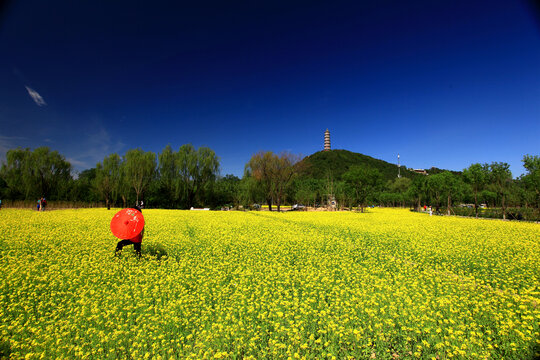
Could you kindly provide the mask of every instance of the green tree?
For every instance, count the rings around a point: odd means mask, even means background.
[[[1,178],[1,173],[0,176],[0,200],[5,199],[8,192],[8,188],[6,183],[2,177]]]
[[[43,196],[49,196],[53,194],[61,184],[71,180],[71,167],[70,163],[66,161],[64,157],[56,151],[52,151],[47,147],[39,147],[34,150],[32,154],[32,166],[33,174],[37,179],[38,187]]]
[[[306,178],[302,179],[295,179],[294,183],[295,189],[295,196],[297,203],[299,203],[308,206],[314,206],[321,191],[321,185],[320,180],[315,179],[311,178]]]
[[[271,180],[273,184],[272,188],[274,193],[272,197],[276,200],[277,210],[280,211],[280,207],[284,199],[287,190],[295,173],[295,169],[294,165],[298,162],[298,158],[292,154],[287,152],[284,152],[274,158],[273,166],[271,169]]]
[[[525,155],[522,160],[524,168],[528,171],[522,178],[525,185],[526,189],[532,192],[536,209],[540,209],[540,156],[534,155]]]
[[[241,180],[237,177],[233,175],[229,174],[225,176],[218,178],[215,184],[213,193],[214,197],[214,201],[215,205],[223,205],[232,206],[238,208],[241,202],[241,198],[239,188]]]
[[[402,198],[400,194],[392,192],[385,191],[378,194],[378,198],[379,202],[385,206],[390,206],[395,207],[397,202],[398,203],[402,202]]]
[[[259,152],[253,155],[246,165],[246,173],[253,177],[261,189],[264,194],[265,200],[271,212],[272,210],[272,203],[274,192],[274,184],[272,180],[273,174],[273,170],[275,166],[277,156],[272,152],[269,151],[265,152]]]
[[[120,177],[118,185],[118,194],[122,200],[123,208],[126,208],[128,201],[130,201],[131,184],[130,184],[126,170],[125,156],[123,157],[120,166]]]
[[[456,197],[462,190],[460,182],[460,178],[448,171],[445,171],[437,175],[441,177],[442,192],[447,198],[447,215],[451,215],[452,201],[453,197]]]
[[[390,182],[389,189],[393,192],[398,193],[400,196],[401,207],[405,206],[404,202],[408,197],[408,190],[411,185],[412,181],[411,179],[404,177],[399,177],[401,178],[397,178],[392,182]]]
[[[27,148],[22,150],[21,148],[9,150],[6,155],[6,163],[2,166],[1,173],[9,188],[15,193],[21,194],[24,199],[28,199],[39,196],[54,197],[60,193],[59,188],[71,180],[71,165],[64,157],[56,151],[52,151],[47,147],[39,147],[31,151]]]
[[[177,176],[176,187],[175,185],[177,199],[187,207],[192,205],[189,199],[189,184],[193,181],[191,175],[194,170],[195,172],[197,159],[196,158],[196,149],[190,144],[185,144],[180,147],[178,152],[177,152],[175,161],[177,172]]]
[[[342,179],[346,182],[354,189],[359,208],[363,213],[368,197],[376,192],[377,188],[381,186],[382,182],[382,175],[378,170],[356,166],[354,166],[342,175]]]
[[[490,207],[495,207],[497,204],[497,193],[487,189],[483,189],[479,194],[479,199]]]
[[[179,175],[176,188],[179,196],[183,196],[186,201],[187,207],[193,207],[196,201],[200,200],[200,194],[206,189],[211,188],[219,172],[219,160],[214,151],[206,147],[201,147],[197,150],[190,144],[186,144],[181,146],[176,156],[176,167]]]
[[[346,207],[351,209],[356,198],[356,192],[352,185],[345,181],[338,181],[333,184],[333,190],[338,207],[342,210]]]
[[[438,214],[444,189],[444,178],[441,172],[437,174],[428,176],[427,186],[428,190],[435,200],[436,202],[436,210]]]
[[[413,200],[415,210],[418,211],[420,210],[422,200],[427,201],[427,176],[416,176],[412,181],[407,191],[408,193],[408,197]]]
[[[489,180],[492,187],[495,191],[501,198],[501,202],[503,215],[503,219],[506,219],[506,207],[505,198],[507,195],[510,184],[512,180],[512,175],[509,169],[509,164],[502,162],[494,162],[489,165]]]
[[[240,203],[245,209],[249,208],[252,204],[264,202],[266,195],[265,191],[261,186],[259,182],[254,178],[247,167],[245,173],[239,184],[238,188]]]
[[[474,195],[475,215],[478,219],[478,192],[482,190],[486,183],[488,179],[488,169],[486,165],[482,165],[477,163],[471,165],[467,168],[463,170],[463,177],[466,183],[470,185]]]
[[[121,159],[119,155],[114,153],[104,158],[103,163],[98,163],[96,166],[96,171],[94,183],[95,188],[105,201],[107,209],[110,210],[111,201],[115,201],[120,188],[121,174]]]
[[[297,170],[294,165],[299,161],[296,156],[286,152],[283,153],[278,156],[271,151],[255,153],[246,165],[246,172],[250,174],[256,181],[264,193],[270,212],[272,208],[273,201],[276,201],[277,209],[279,211],[291,181]]]
[[[81,171],[78,175],[77,179],[73,181],[70,190],[70,200],[75,201],[79,201],[87,203],[91,203],[100,200],[97,196],[95,185],[96,172],[96,168],[92,168]]]
[[[2,177],[4,180],[11,198],[15,199],[19,198],[24,199],[28,199],[31,197],[39,196],[37,194],[35,180],[32,176],[31,165],[31,152],[29,148],[24,149],[19,148],[8,150],[6,154],[6,162],[2,165],[1,172]]]
[[[138,148],[127,151],[124,157],[123,172],[124,172],[125,180],[135,192],[136,196],[136,202],[138,203],[140,199],[144,199],[144,193],[155,175],[156,169],[156,155],[152,152],[145,152]]]
[[[177,162],[176,163],[177,154],[172,149],[170,145],[167,145],[158,156],[158,165],[159,187],[162,196],[161,198],[166,204],[170,208],[176,207],[174,205],[176,199],[175,192],[177,184],[178,175]]]

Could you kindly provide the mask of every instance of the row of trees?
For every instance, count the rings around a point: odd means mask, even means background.
[[[276,155],[268,152],[254,155],[246,167],[246,174],[240,182],[255,180],[252,185],[243,188],[251,191],[242,198],[255,202],[266,202],[271,210],[272,202],[278,206],[285,201],[313,206],[325,206],[334,199],[340,209],[358,207],[361,212],[367,205],[402,206],[411,206],[418,210],[423,205],[434,206],[437,212],[443,207],[451,215],[455,203],[474,204],[475,213],[478,218],[479,204],[483,203],[493,207],[502,207],[502,217],[506,218],[507,206],[540,209],[540,156],[526,155],[522,160],[527,173],[514,180],[507,163],[495,162],[488,164],[473,164],[461,172],[445,171],[427,176],[419,174],[411,178],[403,177],[385,181],[383,174],[377,169],[358,166],[353,166],[338,179],[333,179],[332,174],[328,174],[326,179],[316,179],[299,176],[295,177],[295,173],[302,173],[301,163],[297,163],[289,154]]]
[[[173,151],[169,145],[156,157],[156,153],[135,149],[130,150],[122,157],[114,153],[108,156],[94,168],[83,171],[75,178],[71,176],[72,168],[69,162],[57,152],[45,147],[36,148],[33,152],[29,149],[15,149],[7,151],[6,160],[0,171],[0,196],[5,199],[18,200],[31,200],[43,196],[51,200],[61,200],[91,202],[103,201],[109,209],[111,205],[126,205],[148,199],[159,207],[189,207],[207,202],[208,198],[219,172],[219,160],[215,153],[207,147],[195,149],[191,144],[180,146],[179,151]]]
[[[51,151],[46,147],[40,147],[32,151],[29,149],[19,149],[9,150],[6,155],[6,161],[2,166],[0,173],[0,191],[3,198],[16,199],[32,199],[45,195],[51,195],[54,197],[64,197],[68,191],[69,184],[72,179],[71,174],[72,168],[69,162],[60,154],[56,151]]]
[[[427,176],[421,175],[410,178],[402,177],[385,183],[377,170],[353,167],[342,176],[342,180],[333,186],[336,198],[341,206],[350,206],[358,205],[361,211],[366,204],[373,204],[391,206],[410,206],[418,210],[424,205],[435,206],[437,213],[440,208],[445,208],[449,216],[455,204],[472,203],[478,218],[479,204],[484,203],[491,207],[502,207],[502,217],[506,219],[506,213],[508,206],[540,209],[540,157],[526,155],[523,160],[527,173],[517,179],[513,179],[508,164],[499,162],[488,164],[473,164],[459,173],[447,171]]]
[[[95,169],[94,187],[104,200],[109,208],[111,203],[117,203],[120,197],[124,206],[126,206],[127,200],[134,195],[136,203],[144,199],[149,192],[151,200],[157,205],[168,208],[183,207],[189,207],[199,204],[203,204],[211,191],[219,172],[219,160],[215,153],[207,147],[202,147],[196,150],[191,144],[181,146],[176,153],[169,145],[157,156],[151,152],[145,152],[139,149],[129,150],[122,159],[118,154],[112,154],[105,158],[102,163],[98,163]]]
[[[61,200],[91,202],[104,202],[108,208],[112,206],[127,206],[141,200],[152,207],[171,208],[186,208],[201,206],[216,208],[224,206],[249,208],[255,204],[267,204],[271,211],[274,204],[279,211],[284,203],[299,203],[309,206],[325,206],[332,200],[341,208],[357,208],[362,211],[367,205],[410,206],[418,209],[424,205],[433,205],[437,210],[444,208],[449,215],[456,203],[473,203],[477,217],[480,203],[502,208],[503,218],[509,206],[540,209],[540,156],[526,155],[522,160],[527,173],[514,180],[507,164],[496,162],[489,164],[473,164],[461,172],[443,172],[426,176],[418,175],[387,180],[378,169],[354,165],[337,179],[329,172],[324,180],[307,176],[299,157],[289,153],[260,152],[253,155],[246,165],[244,175],[241,179],[233,175],[219,176],[219,160],[214,151],[206,147],[195,148],[188,143],[175,151],[168,145],[158,154],[137,149],[128,150],[124,156],[110,154],[93,168],[83,171],[75,178],[71,176],[72,167],[62,155],[45,147],[34,149],[14,149],[9,151],[0,171],[0,196],[5,199],[22,200],[45,196],[50,200]]]

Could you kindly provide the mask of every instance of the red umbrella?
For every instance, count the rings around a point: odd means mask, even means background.
[[[144,218],[141,212],[135,209],[131,208],[127,208],[122,210],[115,214],[111,221],[110,226],[113,235],[121,239],[130,239],[136,236],[143,230],[145,223]]]

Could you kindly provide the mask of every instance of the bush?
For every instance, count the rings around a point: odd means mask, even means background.
[[[506,219],[511,220],[540,221],[540,214],[538,210],[531,208],[506,208]],[[503,217],[502,208],[490,208],[488,209],[479,209],[478,214],[478,218],[489,218],[502,219]],[[456,207],[452,207],[452,213],[456,215],[463,216],[468,216],[475,217],[475,209],[471,208],[463,207],[464,208]],[[440,211],[442,214],[446,214],[446,209],[441,207]]]

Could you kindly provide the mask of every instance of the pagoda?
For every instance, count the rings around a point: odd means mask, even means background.
[[[328,129],[326,129],[324,137],[324,151],[328,151],[331,150],[330,141],[330,133]]]

